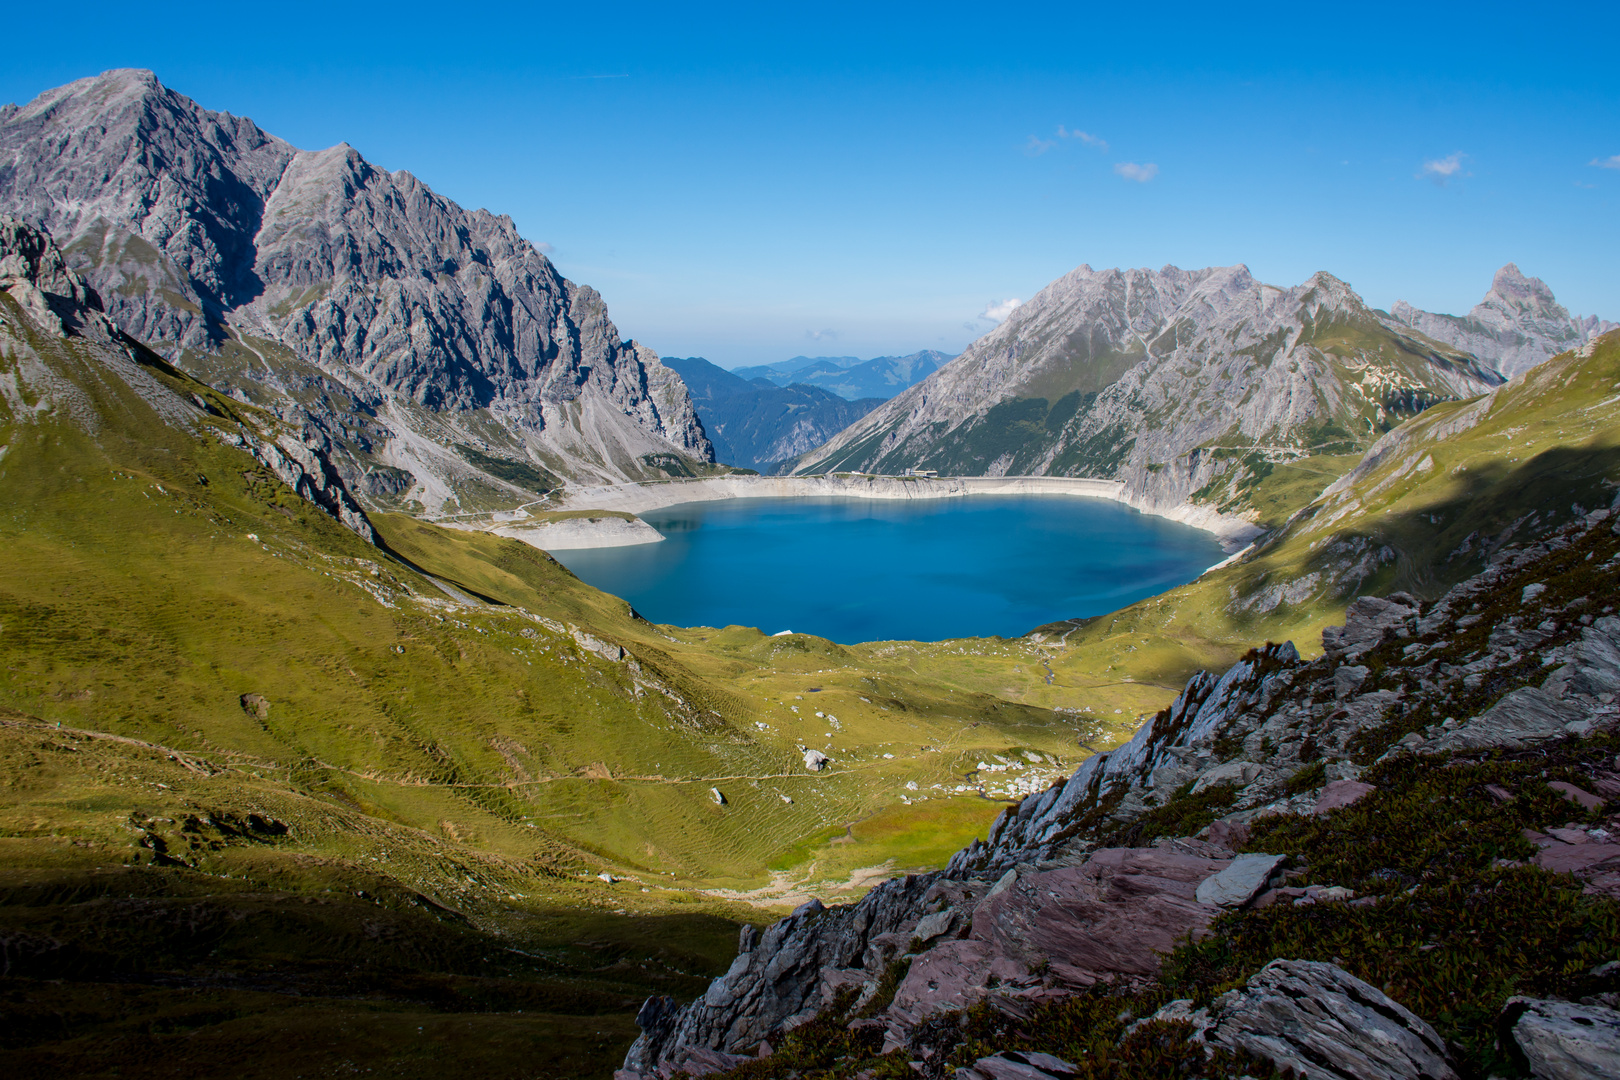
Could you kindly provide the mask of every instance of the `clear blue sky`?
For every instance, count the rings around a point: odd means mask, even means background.
[[[1620,84],[1613,63],[1620,8],[1612,2],[1547,5],[951,5],[816,4],[785,14],[766,5],[482,4],[26,5],[7,10],[0,101],[24,102],[46,88],[113,67],[142,66],[207,107],[238,113],[305,149],[347,141],[381,167],[409,170],[459,203],[509,213],[571,279],[598,287],[621,331],[668,355],[703,355],[729,366],[809,355],[956,350],[993,324],[979,316],[996,302],[1028,296],[1073,267],[1247,264],[1260,279],[1288,286],[1326,268],[1383,308],[1399,298],[1438,312],[1466,312],[1504,261],[1545,279],[1572,312],[1620,318],[1620,167],[1620,131]]]

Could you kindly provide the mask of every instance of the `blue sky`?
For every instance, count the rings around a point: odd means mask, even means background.
[[[43,89],[112,67],[150,67],[171,87],[312,150],[346,140],[383,168],[408,170],[459,203],[509,213],[572,279],[600,289],[620,330],[667,355],[705,355],[729,367],[822,353],[867,356],[931,347],[955,351],[993,325],[982,313],[1008,298],[1025,298],[1073,267],[1247,264],[1260,279],[1287,286],[1325,268],[1381,307],[1401,298],[1433,311],[1466,312],[1505,261],[1547,281],[1571,311],[1620,319],[1620,166],[1620,124],[1620,85],[1608,56],[1620,27],[1620,5],[1102,5],[820,4],[783,12],[760,6],[293,4],[32,5],[8,11],[0,100],[26,101]]]

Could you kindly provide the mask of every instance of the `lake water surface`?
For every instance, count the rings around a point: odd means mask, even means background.
[[[768,633],[789,630],[819,635],[841,643],[893,639],[932,640],[972,636],[1018,636],[1050,621],[1106,613],[1191,580],[1225,555],[1211,534],[1103,499],[1057,496],[978,497],[899,501],[828,498],[757,498],[672,506],[639,515],[668,539],[661,543],[617,548],[559,551],[555,556],[586,582],[623,598],[652,622],[689,626],[753,625]]]

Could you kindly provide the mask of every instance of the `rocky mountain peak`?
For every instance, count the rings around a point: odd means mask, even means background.
[[[1181,508],[1196,491],[1210,492],[1294,457],[1362,448],[1410,412],[1435,401],[1481,393],[1501,380],[1470,358],[1385,326],[1348,284],[1325,271],[1290,289],[1259,282],[1245,265],[1186,270],[1170,265],[1157,270],[1077,268],[1046,287],[953,361],[800,460],[799,471],[839,469],[892,472],[915,466],[961,475],[1067,475],[1123,480],[1135,504],[1156,509]],[[1236,467],[1239,449],[1254,460]]]
[[[650,351],[620,337],[597,293],[567,282],[507,217],[463,209],[410,174],[376,169],[349,144],[302,152],[243,118],[208,110],[162,85],[150,71],[119,70],[46,92],[0,123],[0,209],[53,235],[69,261],[101,295],[115,324],[202,378],[303,424],[351,480],[380,500],[405,500],[429,509],[472,495],[487,506],[534,497],[549,476],[597,482],[662,475],[650,462],[680,458],[707,463],[713,453],[683,385]]]
[[[1426,312],[1402,300],[1392,305],[1389,317],[1438,341],[1466,350],[1495,367],[1508,378],[1528,370],[1559,352],[1580,346],[1617,325],[1595,317],[1577,318],[1558,303],[1550,287],[1541,279],[1527,276],[1511,261],[1494,274],[1491,287],[1479,304],[1463,317]]]

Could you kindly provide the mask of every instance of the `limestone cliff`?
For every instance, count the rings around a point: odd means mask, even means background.
[[[518,501],[567,479],[599,481],[661,475],[660,461],[712,462],[712,450],[681,381],[650,350],[621,339],[596,291],[566,281],[507,217],[459,207],[404,171],[384,172],[344,144],[317,152],[301,151],[242,118],[203,108],[143,71],[119,70],[50,90],[25,106],[0,111],[0,210],[51,233],[71,264],[101,296],[116,326],[233,397],[272,408],[329,457],[348,482],[372,501],[437,508]]]
[[[1390,313],[1392,324],[1417,330],[1435,340],[1463,350],[1496,367],[1506,377],[1516,376],[1567,349],[1578,347],[1620,325],[1594,317],[1574,317],[1558,303],[1549,287],[1540,279],[1526,277],[1511,262],[1497,271],[1486,297],[1464,317],[1425,312],[1403,301],[1396,301]]]
[[[294,429],[257,409],[227,415],[220,405],[161,377],[168,374],[202,392],[208,388],[173,371],[149,350],[118,329],[102,310],[100,297],[69,266],[57,246],[42,231],[0,215],[0,292],[16,305],[0,317],[0,429],[10,427],[14,439],[17,427],[59,411],[94,438],[109,424],[107,412],[131,394],[167,426],[246,450],[293,492],[369,542],[377,540],[371,524],[320,447],[303,443]]]
[[[1084,265],[1047,287],[952,362],[799,460],[797,471],[856,470],[892,472],[918,466],[956,475],[1084,475],[1122,481],[1133,504],[1155,508],[1175,507],[1196,496],[1215,503],[1240,504],[1243,487],[1273,462],[1363,450],[1385,431],[1436,401],[1474,396],[1503,381],[1493,367],[1380,318],[1348,285],[1324,272],[1289,290],[1258,282],[1245,267],[1095,271]]]

